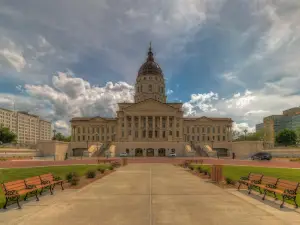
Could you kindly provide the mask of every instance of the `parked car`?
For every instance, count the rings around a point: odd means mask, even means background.
[[[266,152],[260,152],[256,153],[253,155],[251,157],[252,160],[270,160],[272,159],[272,155],[270,153]]]
[[[129,155],[125,152],[121,153],[120,152],[120,157],[127,157]]]
[[[169,157],[176,157],[176,153],[171,153],[170,152]]]

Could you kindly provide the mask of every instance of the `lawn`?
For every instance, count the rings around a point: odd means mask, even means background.
[[[0,169],[0,183],[17,180],[39,175],[51,172],[55,175],[53,176],[58,176],[62,178],[63,179],[65,179],[66,174],[70,172],[76,172],[81,176],[82,176],[89,170],[95,170],[100,167],[104,168],[108,168],[110,164],[106,164],[108,165],[86,165],[64,166],[56,166],[46,167],[26,168],[22,168],[4,169]],[[4,205],[5,199],[2,189],[0,187],[0,209]]]
[[[234,166],[224,165],[223,168],[223,175],[225,178],[229,178],[235,181],[238,181],[240,177],[244,176],[244,177],[251,173],[249,172],[262,174],[266,176],[270,176],[278,178],[281,178],[285,180],[294,181],[300,182],[300,170],[296,169],[282,168],[269,168],[261,167],[239,166]],[[210,171],[211,166],[209,165],[202,165],[201,167],[204,169],[209,169]],[[300,194],[298,194],[297,197],[297,202],[300,207]],[[199,165],[194,165],[194,167],[199,167]],[[300,192],[300,188],[299,187],[298,192],[299,193]],[[281,199],[279,195],[278,197],[280,199]]]

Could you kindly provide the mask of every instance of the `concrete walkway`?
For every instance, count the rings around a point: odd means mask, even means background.
[[[235,191],[227,191],[188,173],[181,168],[168,164],[131,164],[79,190],[67,190],[63,192],[57,189],[55,196],[45,196],[38,202],[33,201],[23,205],[23,210],[11,209],[5,212],[0,210],[0,224],[13,225],[63,225],[67,224],[78,225],[148,225],[179,225],[220,224],[224,225],[269,224],[275,225],[280,224],[300,224],[300,214],[293,210],[283,211],[268,205],[256,204],[260,202]],[[287,220],[285,223],[281,218]]]

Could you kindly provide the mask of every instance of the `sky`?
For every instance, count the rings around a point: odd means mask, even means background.
[[[300,105],[300,22],[300,0],[153,0],[149,1],[139,0],[53,0],[49,1],[41,0],[0,0],[0,107],[25,111],[32,113],[52,122],[54,128],[65,134],[69,134],[69,122],[72,117],[85,116],[114,117],[117,109],[117,102],[133,101],[135,79],[139,68],[145,60],[148,47],[151,40],[156,62],[160,64],[165,76],[168,102],[182,102],[185,116],[229,117],[233,119],[235,130],[253,130],[256,124],[262,122],[263,117],[274,114],[281,114],[283,110]]]

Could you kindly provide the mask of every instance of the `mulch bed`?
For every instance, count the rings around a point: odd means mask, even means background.
[[[224,182],[217,183],[213,182],[212,183],[219,187],[223,188],[224,189],[228,189],[237,188],[237,186],[232,184],[226,184],[225,180]],[[204,173],[195,172],[197,171],[188,170],[188,172],[203,179],[207,179],[206,180],[210,179],[210,176],[209,175],[205,175]]]
[[[87,178],[84,176],[80,177],[80,180],[78,184],[76,185],[71,185],[71,184],[66,182],[64,185],[64,188],[67,189],[80,189],[85,186],[108,175],[114,172],[116,170],[108,170],[103,173],[103,174],[97,171],[96,176],[95,178]]]

